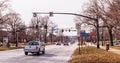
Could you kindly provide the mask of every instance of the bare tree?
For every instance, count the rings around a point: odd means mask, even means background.
[[[7,17],[6,19],[6,14],[3,14],[5,10],[6,11],[9,7],[8,0],[0,0],[0,28],[3,28],[3,24],[9,19]]]
[[[51,44],[53,41],[53,34],[54,36],[53,32],[56,30],[57,26],[56,24],[51,21],[50,22],[48,26],[48,29],[49,35],[51,39]]]
[[[35,38],[34,40],[37,40],[35,39],[39,40],[39,37],[41,41],[41,38],[38,36],[40,36],[41,28],[43,24],[41,23],[42,21],[42,17],[40,16],[36,16],[38,17],[34,17],[31,19],[30,26],[33,28],[30,30],[34,30],[34,32],[31,32],[34,34]]]
[[[33,17],[30,23],[31,28],[32,26],[31,30],[34,30],[34,32],[30,32],[34,34],[36,38],[34,39],[35,41],[37,37],[37,40],[42,40],[42,41],[46,40],[41,38],[43,37],[45,38],[47,34],[53,32],[54,27],[55,27],[53,22],[49,20],[49,17],[47,16],[41,17],[43,16],[36,16],[38,17]],[[41,36],[42,36],[42,37],[41,37]]]
[[[8,5],[8,0],[0,0],[0,10],[1,12],[6,10],[9,6]]]
[[[108,30],[109,33],[111,46],[113,46],[113,40],[112,29],[117,26],[119,25],[119,18],[120,14],[119,16],[120,11],[118,10],[120,10],[119,7],[120,7],[119,0],[90,0],[89,6],[85,9],[87,10],[84,10],[85,15],[95,18],[98,18],[99,20],[99,24],[102,23],[103,25],[101,26],[105,26],[109,29]],[[87,19],[85,19],[81,20],[85,23],[89,24],[87,25],[92,25],[96,27],[96,25],[95,21],[94,21]]]
[[[34,33],[36,38],[33,40],[41,40],[41,38],[42,40],[41,35],[43,36],[45,31],[47,33],[44,29],[46,24],[47,25],[48,25],[49,17],[45,16],[46,17],[38,16],[37,17],[33,17],[30,23],[30,26],[33,28],[30,28],[36,32],[31,32]]]
[[[120,22],[119,23],[120,18],[119,20],[120,15],[119,12],[120,14],[119,7],[119,2],[118,4],[119,0],[105,0],[105,3],[108,5],[107,10],[103,8],[101,8],[101,12],[102,11],[100,15],[99,16],[103,21],[105,26],[109,29],[108,30],[109,33],[111,46],[113,46],[113,35],[112,32],[113,34],[113,29],[117,27],[118,26]],[[105,8],[105,5],[104,6]]]
[[[12,13],[7,14],[6,18],[10,18],[9,19],[5,25],[4,25],[8,31],[11,31],[14,37],[13,39],[15,43],[17,40],[16,35],[17,37],[17,32],[19,32],[23,27],[24,29],[24,24],[21,19],[19,14],[14,12],[10,12]],[[18,46],[17,42],[16,44],[16,48]]]

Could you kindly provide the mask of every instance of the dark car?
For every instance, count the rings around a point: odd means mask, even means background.
[[[114,45],[119,45],[120,43],[118,42],[114,42]]]
[[[67,45],[68,47],[69,43],[67,42],[63,42],[63,45]]]
[[[61,45],[61,42],[57,42],[56,45]]]

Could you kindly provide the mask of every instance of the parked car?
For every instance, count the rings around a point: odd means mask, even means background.
[[[69,43],[67,42],[63,42],[63,45],[65,45],[69,46]]]
[[[70,44],[76,43],[75,42],[75,41],[71,41]]]
[[[40,54],[41,51],[43,55],[44,53],[45,55],[45,43],[44,42],[36,41],[31,41],[27,43],[24,47],[24,51],[25,55],[28,55],[28,53],[35,53]]]
[[[61,45],[61,42],[57,42],[56,45]]]
[[[112,44],[116,45],[120,45],[120,42],[115,42]]]

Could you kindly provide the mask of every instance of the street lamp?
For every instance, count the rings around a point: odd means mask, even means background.
[[[101,35],[102,41],[102,47],[104,44],[103,45],[104,38],[103,34],[104,36],[103,30],[103,26],[102,29],[102,37]]]
[[[46,44],[47,41],[47,31],[48,25],[47,27],[47,22],[46,20],[46,25],[44,25],[45,33],[45,37],[44,40]]]
[[[39,40],[39,28],[38,24],[36,25],[37,33],[36,31],[37,36],[36,40]]]
[[[19,41],[18,36],[18,32],[20,32],[20,30],[16,30],[16,47],[18,47],[18,42],[19,44],[18,39]]]

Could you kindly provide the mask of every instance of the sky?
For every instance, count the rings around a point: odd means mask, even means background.
[[[25,24],[28,25],[29,25],[29,23],[33,15],[32,16],[32,12],[51,12],[49,11],[56,12],[63,12],[67,13],[65,12],[74,13],[80,13],[82,10],[84,6],[84,4],[88,1],[86,0],[10,0],[10,2],[12,10],[13,10],[21,15],[23,21],[25,21]],[[54,23],[58,25],[59,28],[68,28],[75,27],[75,25],[74,20],[75,16],[67,15],[55,15],[52,17],[50,17],[50,20],[54,22]]]

